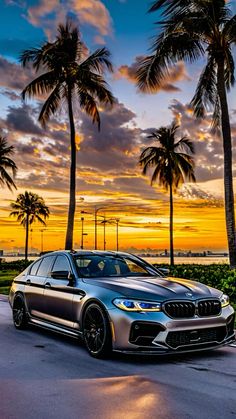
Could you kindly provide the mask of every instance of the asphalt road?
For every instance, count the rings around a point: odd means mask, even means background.
[[[11,312],[6,299],[0,296],[0,419],[92,419],[144,419],[148,418],[171,419],[193,418],[200,419],[230,419],[236,417],[236,347],[231,346],[202,354],[147,358],[116,355],[113,359],[107,361],[94,359],[89,356],[82,344],[77,341],[34,328],[26,331],[17,331],[12,324]]]

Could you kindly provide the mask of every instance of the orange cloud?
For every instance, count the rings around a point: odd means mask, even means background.
[[[186,70],[184,62],[179,62],[169,70],[169,73],[163,81],[161,85],[156,92],[161,90],[169,92],[180,91],[180,90],[174,83],[184,80],[191,80]],[[140,60],[144,58],[143,56],[137,56],[134,62],[130,66],[126,65],[123,65],[119,67],[117,72],[114,76],[116,80],[123,78],[127,79],[130,83],[136,83],[136,73],[138,64]]]
[[[27,16],[28,21],[33,25],[38,27],[42,27],[49,39],[52,39],[55,34],[58,24],[65,21],[68,14],[73,14],[75,19],[77,18],[78,24],[88,24],[98,31],[99,35],[95,37],[96,42],[101,44],[104,43],[103,37],[112,33],[112,19],[105,5],[99,0],[68,0],[63,3],[63,7],[59,0],[41,0],[38,4],[29,8]]]

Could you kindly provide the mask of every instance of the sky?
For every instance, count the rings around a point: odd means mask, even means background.
[[[204,61],[200,60],[190,66],[180,61],[172,70],[156,94],[144,94],[137,91],[134,78],[134,71],[138,58],[148,53],[152,38],[159,31],[154,22],[158,20],[158,13],[147,14],[151,1],[141,0],[0,0],[0,132],[15,149],[13,158],[18,168],[16,180],[17,191],[10,192],[7,188],[0,188],[0,249],[10,252],[21,251],[24,246],[24,230],[14,218],[10,217],[10,203],[16,199],[17,194],[29,190],[42,196],[49,207],[51,215],[45,228],[36,223],[31,226],[30,241],[30,251],[59,249],[64,247],[68,201],[70,153],[68,121],[66,111],[62,109],[48,124],[46,129],[42,128],[37,120],[43,101],[39,99],[23,102],[20,96],[22,89],[36,76],[31,69],[23,69],[19,62],[19,56],[25,49],[42,45],[45,41],[54,39],[57,26],[69,16],[78,24],[83,39],[90,52],[105,45],[110,50],[115,73],[105,75],[116,100],[113,108],[101,109],[101,132],[82,111],[75,114],[77,147],[77,206],[75,219],[74,248],[81,247],[82,218],[84,218],[84,247],[94,248],[94,210],[99,207],[98,246],[103,249],[104,214],[109,221],[106,225],[106,247],[114,250],[116,246],[116,228],[115,219],[119,219],[119,248],[132,251],[160,251],[169,247],[169,212],[168,195],[157,185],[150,186],[150,177],[143,177],[138,162],[141,151],[151,144],[148,134],[161,126],[168,126],[175,120],[180,124],[179,135],[186,135],[195,143],[196,183],[183,185],[174,198],[174,241],[176,250],[227,250],[224,216],[223,193],[223,153],[221,138],[210,131],[211,115],[210,110],[204,120],[196,120],[189,105],[194,93]],[[228,97],[232,131],[234,162],[236,156],[234,143],[236,139],[236,106],[235,91],[231,90]],[[235,0],[230,5],[236,14]],[[236,167],[234,163],[234,173],[236,186]]]

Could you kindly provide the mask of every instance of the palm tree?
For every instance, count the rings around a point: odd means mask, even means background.
[[[65,249],[72,249],[73,245],[73,240],[74,218],[76,203],[76,147],[75,136],[74,107],[79,107],[92,118],[92,121],[97,123],[100,130],[100,117],[98,107],[99,104],[114,104],[114,98],[108,87],[103,75],[106,70],[112,71],[112,65],[109,59],[110,55],[109,51],[105,48],[98,49],[86,58],[84,57],[85,49],[83,44],[77,27],[69,20],[64,25],[60,24],[58,28],[58,34],[54,42],[47,42],[40,48],[34,48],[24,51],[20,58],[24,67],[30,62],[32,63],[36,73],[41,72],[39,76],[26,86],[22,93],[23,98],[41,95],[48,95],[47,99],[42,108],[39,116],[39,120],[44,127],[51,116],[55,114],[60,106],[66,105],[69,114],[70,132],[71,157],[70,178],[70,194]]]
[[[213,109],[213,128],[220,127],[222,132],[224,161],[224,179],[225,213],[230,266],[236,269],[236,240],[233,185],[231,131],[227,98],[227,91],[234,85],[234,59],[232,53],[232,49],[236,41],[236,15],[232,16],[230,7],[225,0],[159,0],[154,2],[150,10],[152,12],[161,9],[163,20],[160,24],[161,30],[154,41],[152,47],[152,53],[140,62],[137,74],[138,86],[143,91],[152,91],[157,88],[168,73],[170,66],[181,60],[192,62],[201,57],[206,57],[207,61],[199,80],[194,97],[191,102],[196,117],[204,117],[206,110]]]
[[[25,194],[18,194],[16,201],[11,203],[11,207],[13,210],[10,214],[10,216],[15,216],[20,223],[20,224],[24,226],[26,231],[25,244],[25,261],[28,257],[28,245],[29,227],[33,222],[37,221],[45,226],[46,224],[44,220],[49,217],[50,212],[44,201],[44,199],[35,193],[25,191]]]
[[[9,146],[8,147],[6,138],[0,136],[0,183],[2,186],[6,185],[10,191],[11,189],[12,191],[12,187],[16,189],[16,186],[12,178],[9,174],[7,170],[10,169],[14,178],[15,174],[16,176],[17,167],[15,163],[9,156],[13,154],[14,152],[14,148],[13,146]]]
[[[186,179],[195,182],[194,169],[194,162],[193,158],[194,150],[194,146],[190,139],[185,136],[176,141],[175,136],[179,126],[174,123],[169,127],[161,127],[147,137],[155,140],[156,145],[145,148],[140,155],[139,162],[143,169],[143,173],[145,176],[149,168],[153,168],[151,179],[151,185],[155,182],[169,191],[170,209],[170,264],[174,265],[173,227],[173,194]]]

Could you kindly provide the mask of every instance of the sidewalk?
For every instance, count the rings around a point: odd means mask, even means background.
[[[4,301],[8,302],[8,296],[6,295],[0,294],[0,301]]]

